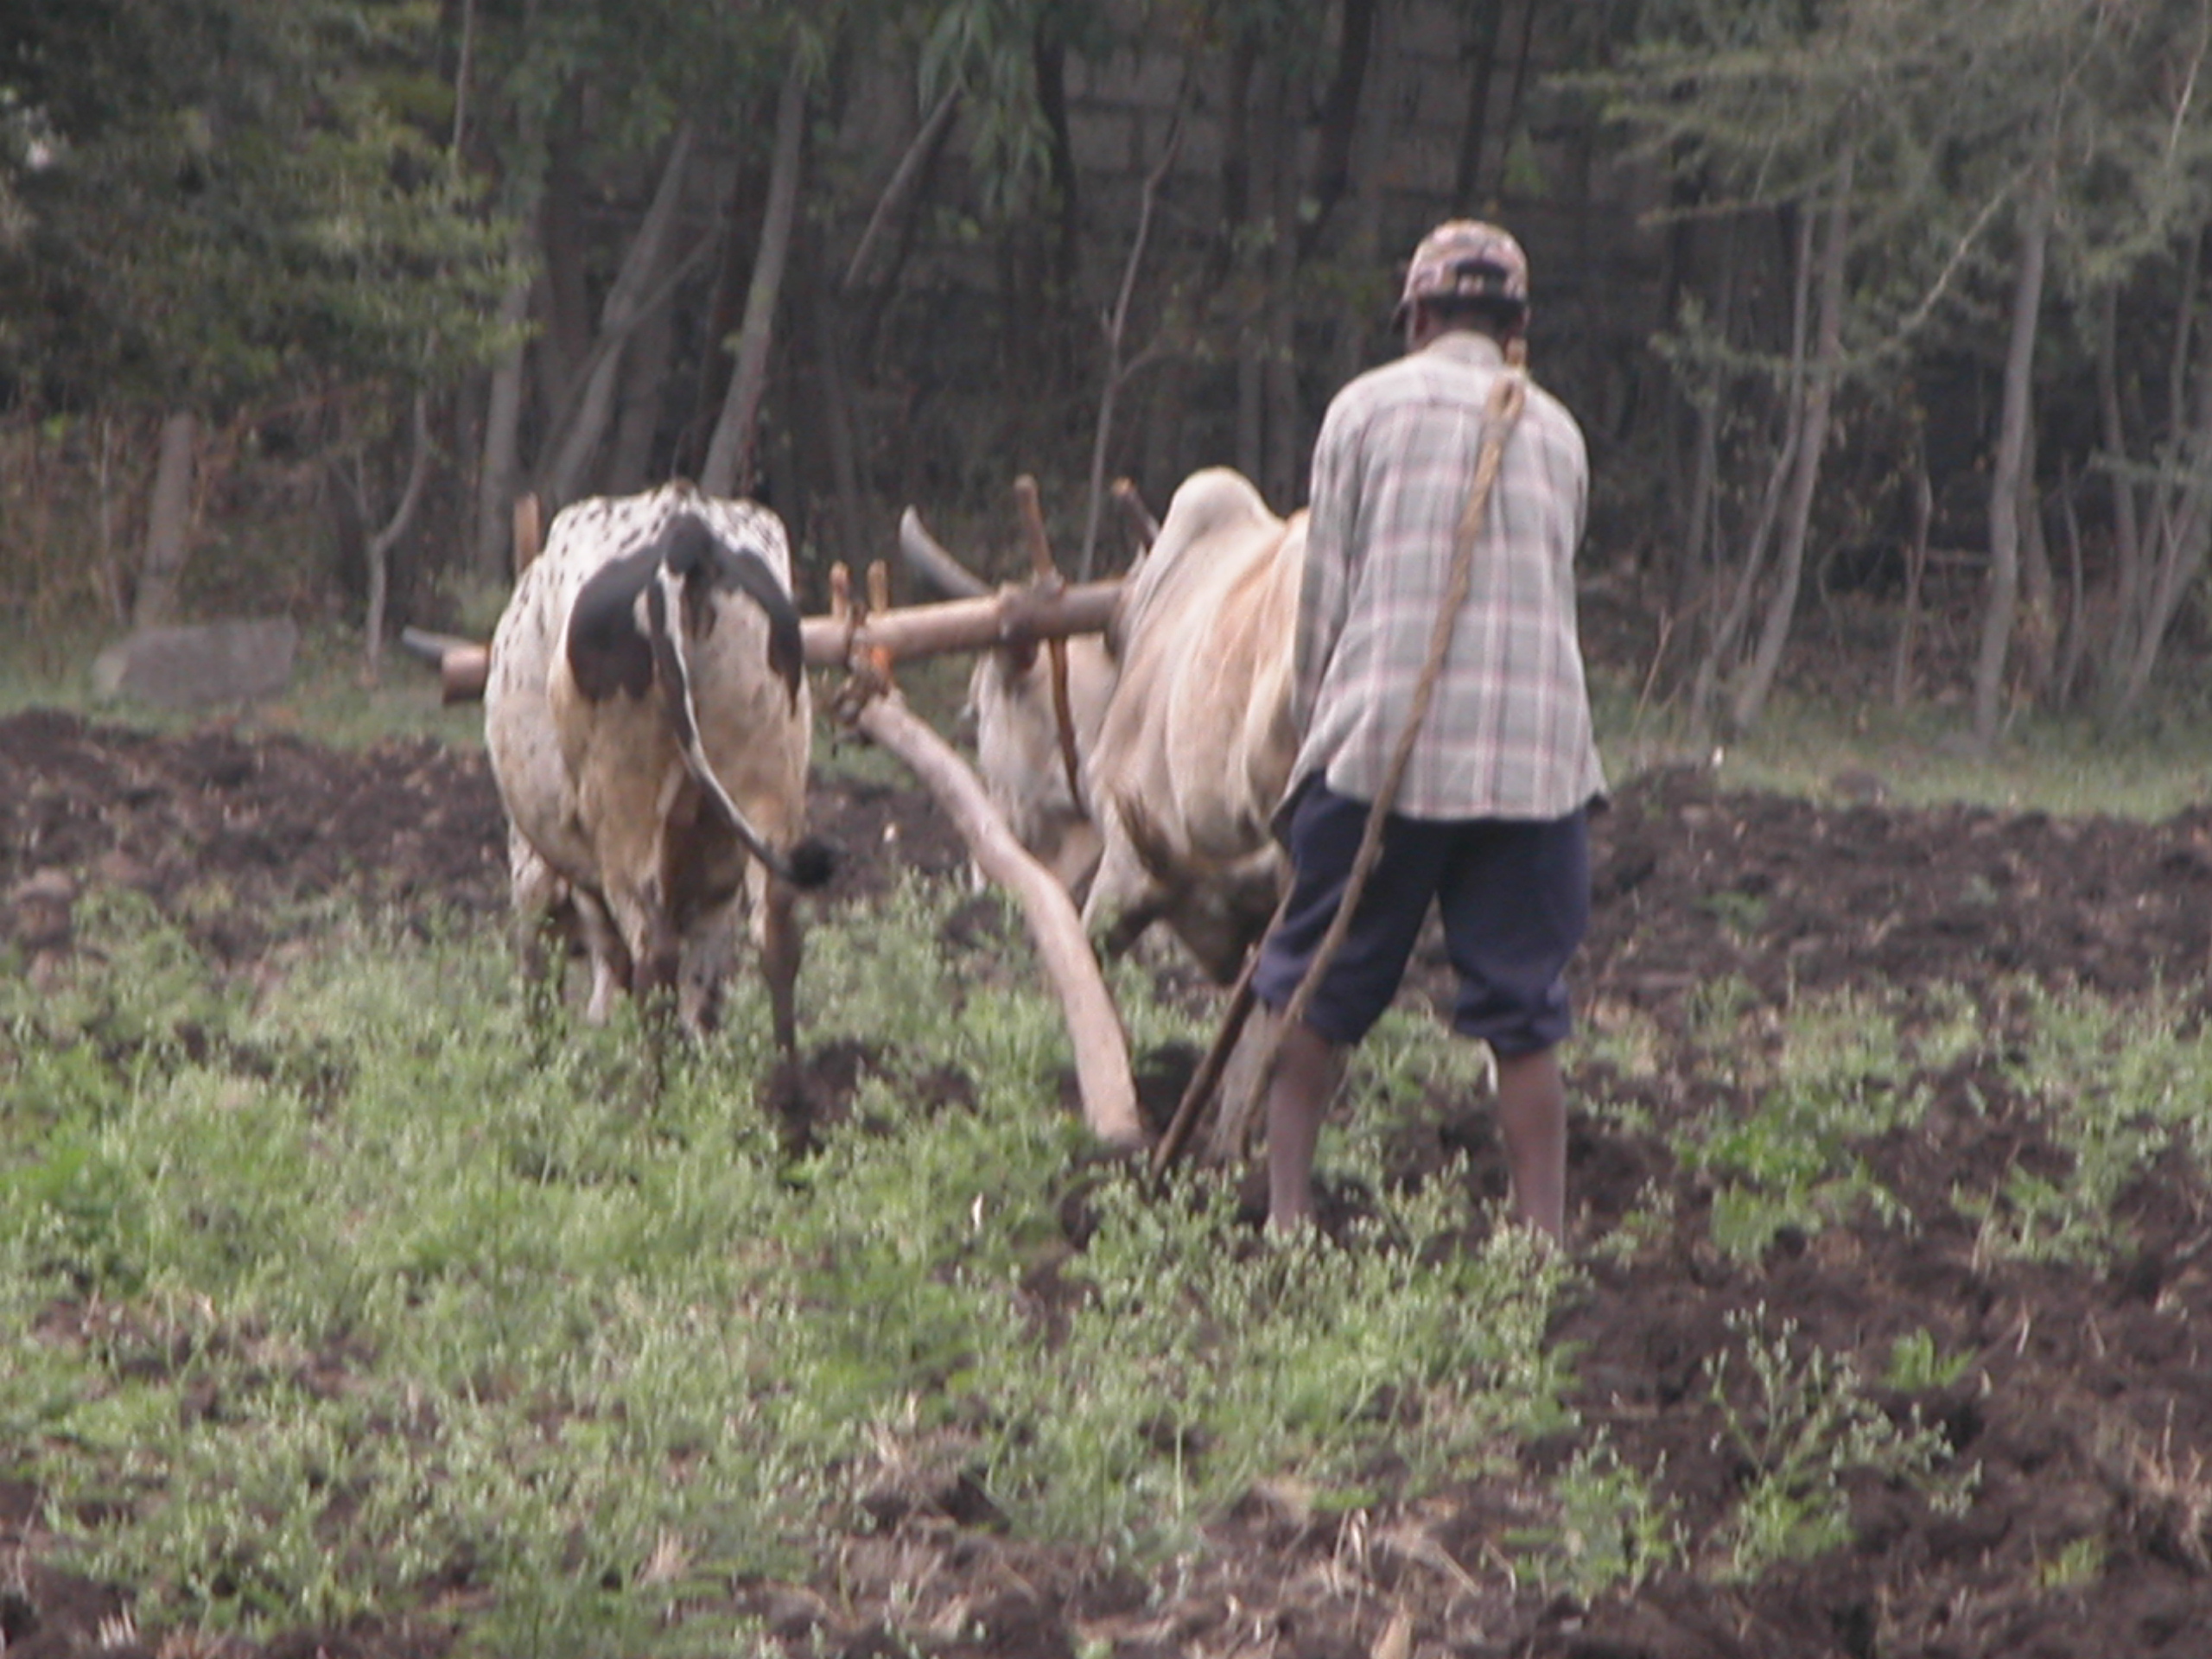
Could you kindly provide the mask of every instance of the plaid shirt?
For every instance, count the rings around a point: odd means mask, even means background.
[[[1315,448],[1292,712],[1303,738],[1291,785],[1318,770],[1337,793],[1371,801],[1381,786],[1426,660],[1484,436],[1485,405],[1503,360],[1497,341],[1456,330],[1345,385],[1328,409]],[[1586,518],[1587,461],[1580,429],[1558,400],[1531,384],[1523,412],[1507,444],[1475,551],[1471,588],[1393,810],[1421,819],[1562,817],[1604,792],[1579,645],[1573,562]]]

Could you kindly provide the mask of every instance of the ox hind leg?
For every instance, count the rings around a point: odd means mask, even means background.
[[[611,912],[609,965],[623,970],[619,981],[611,973],[605,982],[606,1006],[601,1018],[610,1013],[613,992],[625,980],[646,1025],[664,1025],[675,1010],[681,977],[682,944],[656,882],[650,882],[642,893],[609,889],[606,914]],[[602,982],[594,977],[594,998],[598,996]]]
[[[580,938],[582,925],[578,895],[521,835],[509,830],[509,861],[513,947],[522,980],[525,1024],[540,1033],[551,1030],[563,999],[568,958]]]
[[[796,893],[790,884],[773,878],[756,860],[747,869],[746,882],[762,974],[769,995],[772,1034],[779,1057],[789,1061],[796,1057],[796,986],[803,954],[803,936],[797,914]]]
[[[615,998],[632,986],[634,976],[632,957],[609,909],[593,895],[578,890],[572,897],[590,971],[590,983],[584,1016],[587,1023],[596,1027],[605,1026],[612,1016]]]
[[[677,1001],[677,1023],[694,1034],[704,1035],[720,1029],[724,1009],[726,983],[736,957],[736,905],[733,902],[714,906],[684,925]]]

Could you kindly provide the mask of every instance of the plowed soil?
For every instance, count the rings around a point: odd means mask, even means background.
[[[2212,811],[2196,807],[2163,824],[1790,799],[1719,790],[1708,775],[1681,770],[1629,779],[1596,824],[1596,921],[1575,976],[1585,1006],[1640,1013],[1656,1033],[1660,1076],[1621,1079],[1570,1055],[1572,1087],[1640,1107],[1649,1130],[1578,1114],[1570,1156],[1575,1253],[1587,1287],[1560,1314],[1554,1338],[1576,1345],[1581,1419],[1660,1482],[1693,1543],[1715,1529],[1747,1477],[1706,1379],[1751,1306],[1786,1309],[1807,1338],[1879,1376],[1896,1338],[1922,1331],[1971,1366],[1922,1406],[1981,1478],[1962,1514],[1877,1481],[1853,1491],[1853,1543],[1737,1584],[1671,1573],[1588,1606],[1514,1581],[1501,1548],[1568,1448],[1534,1447],[1514,1484],[1474,1483],[1347,1524],[1258,1494],[1211,1529],[1212,1553],[1198,1573],[1158,1586],[1099,1575],[1089,1561],[1001,1537],[950,1491],[851,1545],[830,1621],[802,1586],[760,1586],[757,1608],[773,1630],[789,1610],[793,1653],[963,1656],[1537,1656],[1658,1659],[2212,1654],[2212,1220],[2202,1166],[2171,1155],[2119,1195],[2121,1251],[2095,1268],[1984,1260],[1952,1193],[1992,1187],[2014,1165],[2065,1179],[2069,1163],[1994,1060],[1913,1077],[1926,1103],[1917,1125],[1859,1147],[1872,1177],[1907,1202],[1913,1226],[1861,1215],[1806,1237],[1784,1230],[1759,1262],[1738,1262],[1710,1246],[1711,1184],[1671,1154],[1669,1125],[1731,1102],[1735,1085],[1669,1059],[1713,986],[1777,1011],[1825,991],[1877,990],[1932,1020],[1962,997],[1995,1033],[2034,1016],[2027,984],[2150,996],[2187,1026],[2202,1019],[2212,918]],[[497,917],[503,906],[499,810],[480,755],[413,741],[350,753],[220,729],[157,737],[39,711],[0,721],[0,930],[34,976],[72,950],[72,905],[100,883],[149,893],[222,960],[246,968],[276,948],[281,901],[332,893]],[[920,792],[828,782],[817,791],[815,822],[849,856],[830,903],[861,902],[902,863],[955,874],[964,861],[948,824]],[[10,1655],[92,1653],[112,1595],[23,1554],[35,1495],[0,1486],[0,1644]],[[1503,1169],[1480,1104],[1436,1099],[1403,1127],[1405,1176],[1416,1179],[1467,1149],[1478,1187],[1501,1192]],[[379,1658],[422,1651],[375,1630],[296,1633],[265,1651]],[[1668,1233],[1630,1252],[1603,1248],[1632,1212],[1666,1215]],[[930,1612],[960,1599],[988,1640],[931,1640]],[[835,1109],[838,1057],[817,1055],[806,1097]]]

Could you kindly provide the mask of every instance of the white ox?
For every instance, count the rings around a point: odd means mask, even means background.
[[[1103,839],[1103,857],[1084,906],[1084,923],[1111,949],[1125,948],[1154,920],[1165,921],[1217,982],[1230,981],[1274,910],[1282,867],[1268,825],[1287,784],[1297,747],[1289,704],[1306,516],[1277,517],[1241,474],[1220,467],[1195,473],[1176,490],[1151,551],[1121,600],[1111,630],[1120,674],[1085,767],[1086,789]]]
[[[618,988],[645,998],[675,995],[679,1019],[694,1030],[714,1024],[743,894],[769,987],[776,1040],[789,1053],[795,1039],[794,986],[800,956],[791,890],[827,879],[829,849],[803,835],[811,715],[785,528],[774,512],[753,503],[716,499],[679,482],[640,495],[579,501],[553,519],[542,555],[524,570],[494,633],[485,696],[486,748],[507,816],[512,900],[534,945],[547,927],[574,916],[593,969],[588,1019],[604,1020]]]
[[[1096,635],[1075,635],[1066,639],[1066,671],[1071,731],[1077,771],[1071,780],[1052,683],[1048,651],[1038,646],[1001,646],[979,654],[971,675],[967,703],[975,721],[978,772],[1016,839],[1066,887],[1078,893],[1099,861],[1103,842],[1080,788],[1083,762],[1095,745],[1116,681],[1116,663]]]

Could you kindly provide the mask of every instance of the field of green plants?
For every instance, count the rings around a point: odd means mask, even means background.
[[[2067,818],[1856,806],[1866,819],[1698,784],[1630,781],[1605,823],[1574,1087],[1574,1248],[1548,1257],[1506,1228],[1478,1055],[1446,1038],[1414,988],[1363,1051],[1322,1152],[1326,1236],[1285,1248],[1258,1231],[1236,1171],[1192,1166],[1160,1191],[1090,1144],[1073,1109],[1066,1044],[1015,914],[956,867],[888,852],[812,915],[798,1076],[779,1073],[758,984],[741,975],[721,1033],[664,1050],[626,1014],[607,1030],[531,1020],[485,884],[361,881],[265,902],[249,861],[156,891],[81,868],[60,944],[22,923],[47,773],[21,721],[0,723],[12,929],[0,992],[0,1522],[10,1548],[0,1630],[18,1641],[213,1653],[1197,1655],[2183,1653],[2212,1613],[2212,1414],[2199,1342],[2212,1306],[2203,960],[2183,960],[2210,874],[2173,861],[2206,836],[2202,813],[2058,842]],[[1116,964],[1112,982],[1151,1092],[1172,1098],[1214,1007],[1163,950]],[[2104,985],[1961,930],[2032,904],[2145,968],[2142,986]],[[1835,916],[1814,925],[1828,834],[1895,868],[1902,925],[1835,881]],[[1913,884],[1980,834],[1990,892],[1922,903]],[[2168,887],[2155,926],[2124,880],[2060,891],[2126,849]],[[1876,954],[1920,925],[1962,949],[1918,976]],[[929,812],[863,764],[838,803]]]

